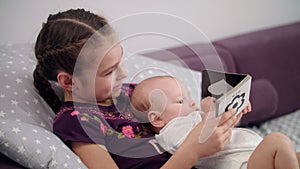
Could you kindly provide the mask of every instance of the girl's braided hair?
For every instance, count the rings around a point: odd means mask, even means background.
[[[61,102],[59,98],[53,90],[49,81],[57,81],[57,75],[59,71],[64,71],[70,74],[73,74],[74,69],[77,58],[82,48],[89,38],[100,29],[107,26],[108,24],[105,18],[101,17],[83,9],[73,9],[62,12],[60,12],[54,15],[49,15],[46,24],[45,22],[37,38],[35,46],[35,55],[37,60],[37,64],[33,74],[35,87],[43,98],[50,106],[54,112],[58,112]]]

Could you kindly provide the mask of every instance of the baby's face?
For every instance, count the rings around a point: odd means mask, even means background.
[[[165,101],[164,110],[160,117],[165,123],[167,123],[171,120],[179,116],[185,116],[189,114],[194,111],[198,110],[198,108],[196,104],[192,99],[187,89],[183,83],[174,79],[169,78],[167,79],[163,79],[163,83],[162,81],[160,81],[161,87],[161,92],[165,95],[164,99],[166,99]]]

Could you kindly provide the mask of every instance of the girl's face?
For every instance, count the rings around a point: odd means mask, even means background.
[[[73,89],[73,100],[83,102],[93,102],[97,101],[97,103],[105,105],[112,104],[112,99],[118,97],[121,91],[122,81],[127,75],[127,73],[122,67],[122,55],[123,53],[122,48],[118,43],[108,51],[103,58],[99,59],[98,63],[88,63],[91,65],[88,67],[86,67],[80,75],[73,78],[75,85],[75,89]],[[101,53],[95,50],[94,54]]]

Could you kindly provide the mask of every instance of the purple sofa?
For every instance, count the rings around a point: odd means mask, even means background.
[[[205,44],[201,43],[175,47],[166,49],[163,51],[155,51],[144,53],[142,55],[165,61],[170,61],[175,62],[179,57],[183,65],[195,70],[211,69],[250,74],[253,77],[250,98],[252,105],[252,112],[244,116],[240,124],[242,126],[249,126],[258,125],[268,120],[276,118],[296,110],[300,108],[300,44],[300,22],[290,24],[253,32],[223,39],[214,41],[210,44]],[[220,58],[220,61],[216,61],[216,58]]]

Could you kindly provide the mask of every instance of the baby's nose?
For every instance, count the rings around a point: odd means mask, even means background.
[[[191,108],[192,107],[196,106],[195,100],[194,102],[193,99],[190,103]]]

